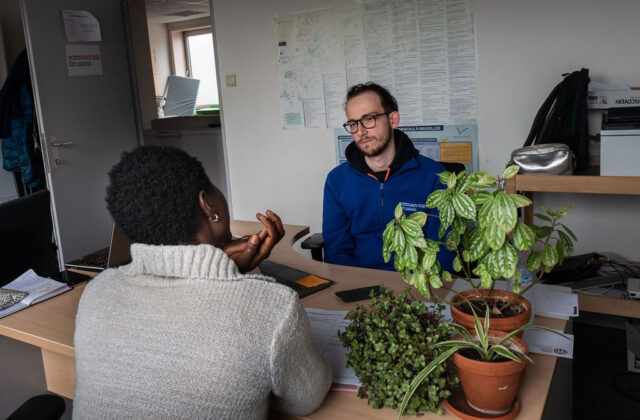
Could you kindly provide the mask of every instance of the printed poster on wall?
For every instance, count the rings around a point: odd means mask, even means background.
[[[404,132],[409,137],[420,154],[436,161],[463,163],[468,173],[479,170],[478,165],[477,124],[461,124],[456,125],[408,126],[399,126],[398,129]],[[346,162],[345,151],[347,147],[354,139],[342,128],[335,128],[334,137],[336,153],[336,166]]]
[[[424,0],[388,0],[368,3],[347,9],[335,9],[297,14],[275,18],[275,43],[280,92],[282,127],[286,129],[305,128],[337,128],[345,122],[344,101],[348,87],[361,82],[373,81],[387,88],[398,99],[404,125],[422,125],[476,123],[476,70],[473,7],[471,0],[443,0],[435,2]]]
[[[81,76],[102,75],[102,60],[100,52],[100,47],[97,45],[65,45],[68,71],[69,76]]]

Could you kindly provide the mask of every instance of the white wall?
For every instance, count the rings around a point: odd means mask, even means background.
[[[169,36],[166,23],[155,23],[149,21],[148,25],[150,48],[155,50],[158,86],[157,87],[159,96],[164,95],[164,93],[168,77],[171,75],[169,40]]]
[[[599,0],[477,0],[475,7],[478,66],[478,93],[480,169],[494,173],[501,172],[512,150],[522,145],[539,106],[564,73],[586,67],[590,69],[592,77],[602,82],[640,84],[640,56],[637,49],[640,30],[636,20],[640,14],[640,2],[629,0],[606,2]],[[286,223],[309,225],[312,231],[321,231],[323,185],[327,172],[336,165],[332,131],[328,129],[282,130],[280,124],[279,86],[275,56],[274,17],[324,8],[346,7],[362,2],[327,0],[272,0],[265,2],[242,0],[212,0],[220,75],[223,82],[226,74],[237,74],[237,87],[222,87],[221,94],[234,217],[240,219],[254,219],[255,212],[270,208],[280,214]],[[555,207],[567,203],[574,205],[566,221],[580,237],[576,252],[596,250],[617,252],[631,259],[640,260],[639,220],[640,197],[537,194],[536,201]]]

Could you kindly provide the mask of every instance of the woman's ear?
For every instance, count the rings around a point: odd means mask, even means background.
[[[210,217],[215,213],[215,210],[211,204],[207,196],[207,194],[205,190],[200,190],[200,191],[198,195],[199,205],[205,217],[209,218]]]

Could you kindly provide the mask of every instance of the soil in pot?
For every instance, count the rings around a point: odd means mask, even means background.
[[[482,322],[487,303],[489,304],[491,329],[501,331],[510,332],[529,322],[531,314],[531,306],[530,302],[521,296],[516,299],[514,303],[507,306],[508,310],[504,310],[498,314],[496,309],[492,311],[492,306],[500,308],[513,299],[514,293],[497,290],[493,290],[491,296],[486,300],[479,295],[486,296],[490,291],[483,289],[478,291],[474,290],[468,290],[454,296],[452,300],[451,310],[451,314],[455,322],[463,326],[472,332],[474,328],[474,322],[472,313],[469,305],[462,296],[471,301],[477,302],[482,311],[475,307],[476,313]]]

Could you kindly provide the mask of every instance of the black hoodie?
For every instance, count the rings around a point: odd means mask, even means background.
[[[419,153],[407,135],[398,129],[394,129],[394,140],[396,151],[394,158],[389,168],[389,176],[396,172],[408,161],[416,157]],[[382,182],[387,178],[387,170],[375,172],[367,165],[364,155],[353,141],[348,146],[345,151],[345,155],[349,163],[366,175],[372,175]]]

